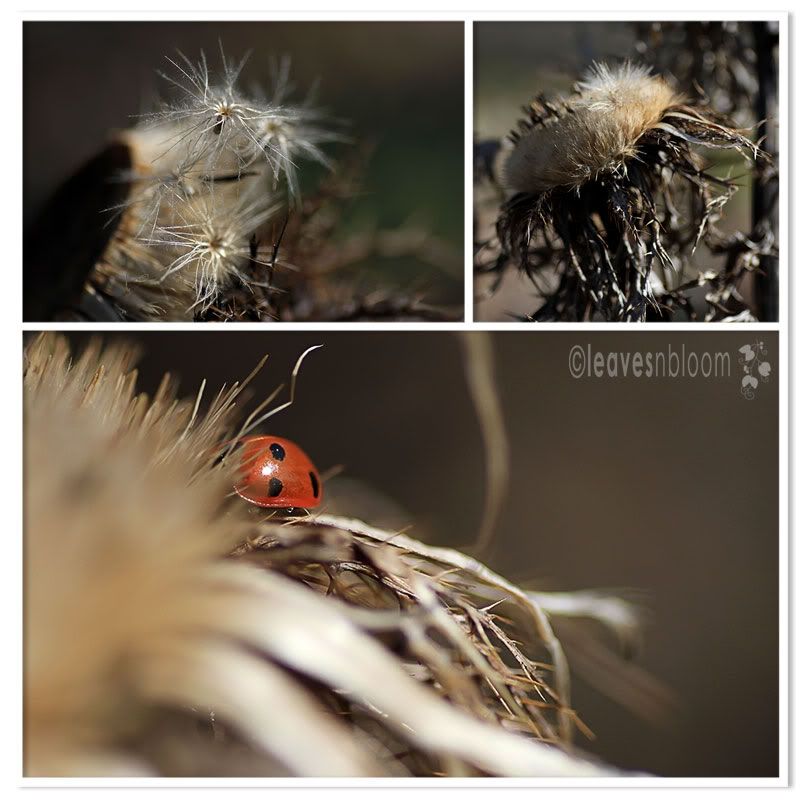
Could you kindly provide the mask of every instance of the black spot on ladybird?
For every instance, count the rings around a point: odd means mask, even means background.
[[[277,443],[272,443],[269,447],[270,452],[274,459],[278,461],[283,461],[286,455],[284,447]]]
[[[283,489],[282,481],[277,478],[273,477],[269,479],[268,490],[268,497],[275,497],[279,496]]]
[[[316,499],[319,495],[319,482],[315,472],[311,471],[309,473],[312,488],[313,496]]]

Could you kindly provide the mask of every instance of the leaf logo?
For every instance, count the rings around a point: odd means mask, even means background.
[[[745,398],[750,400],[755,397],[755,391],[761,383],[768,383],[771,372],[771,364],[766,360],[767,350],[762,340],[751,344],[746,344],[739,348],[739,362],[742,366],[743,376],[741,380],[740,392]]]

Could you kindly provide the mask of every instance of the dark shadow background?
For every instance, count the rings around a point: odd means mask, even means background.
[[[776,776],[778,769],[778,560],[779,490],[778,335],[766,332],[684,334],[548,333],[494,333],[498,391],[506,414],[512,457],[510,490],[487,565],[518,582],[543,589],[630,588],[643,590],[650,620],[637,662],[673,689],[681,705],[670,721],[655,726],[616,706],[576,678],[573,703],[598,738],[580,744],[618,766],[670,776]],[[463,374],[460,336],[454,333],[238,332],[226,328],[219,331],[119,333],[106,338],[135,340],[143,349],[139,386],[152,393],[166,369],[180,377],[182,394],[193,395],[205,377],[210,391],[245,376],[266,352],[271,358],[253,385],[253,404],[288,377],[297,356],[309,345],[324,343],[303,365],[295,405],[268,422],[268,432],[301,442],[322,472],[342,464],[346,480],[390,497],[414,525],[411,534],[431,544],[462,546],[474,539],[482,510],[485,461],[481,439]],[[569,351],[575,344],[606,352],[729,352],[730,376],[721,378],[573,379],[568,370]],[[738,348],[761,339],[766,345],[773,374],[750,401],[741,397]],[[335,477],[325,489],[339,512],[360,513],[367,499],[340,497]],[[75,344],[85,342],[89,334],[74,333]]]
[[[180,50],[194,61],[204,49],[212,69],[219,68],[219,42],[229,59],[237,61],[249,50],[251,54],[240,83],[243,90],[255,84],[270,88],[270,61],[288,55],[298,100],[319,80],[318,102],[336,119],[346,122],[343,130],[355,144],[325,147],[341,160],[360,146],[375,146],[363,177],[362,194],[352,203],[340,234],[377,225],[393,228],[410,222],[442,237],[463,254],[464,160],[464,38],[463,23],[343,22],[26,22],[23,27],[24,220],[26,229],[54,190],[107,143],[112,132],[135,123],[134,115],[153,110],[156,101],[169,87],[156,71],[175,72],[166,60]],[[463,304],[463,261],[440,270],[407,257],[363,266],[388,271],[396,284],[428,286],[437,303]],[[306,175],[316,168],[307,165],[301,172]]]

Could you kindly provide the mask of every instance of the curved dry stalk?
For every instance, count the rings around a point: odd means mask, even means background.
[[[510,450],[501,407],[497,391],[491,338],[486,333],[470,332],[462,334],[460,338],[464,351],[464,366],[469,389],[477,414],[484,445],[486,465],[486,490],[483,515],[474,546],[477,555],[487,550],[507,492],[510,469]]]

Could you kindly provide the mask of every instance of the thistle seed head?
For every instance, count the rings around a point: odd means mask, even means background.
[[[279,205],[268,203],[260,193],[250,197],[245,196],[237,201],[217,198],[213,192],[184,202],[178,213],[179,221],[175,224],[159,226],[142,243],[159,249],[166,254],[166,267],[161,277],[163,282],[176,273],[185,273],[195,288],[196,296],[193,306],[205,310],[223,289],[236,278],[245,284],[248,280],[243,270],[250,261],[265,265],[266,261],[259,259],[252,245],[253,235],[278,211]]]
[[[176,59],[167,59],[176,72],[175,76],[167,72],[158,73],[180,93],[178,99],[165,105],[162,110],[146,117],[150,123],[159,126],[166,124],[176,127],[173,145],[185,154],[186,165],[192,167],[202,162],[206,168],[216,168],[218,160],[226,155],[238,158],[239,166],[243,168],[253,147],[259,144],[255,133],[259,120],[272,113],[270,106],[258,106],[241,92],[236,83],[247,60],[245,56],[238,64],[228,61],[220,47],[222,74],[219,81],[210,73],[205,53],[201,52],[200,59],[196,64],[179,51]]]
[[[577,86],[577,93],[553,106],[554,112],[545,122],[516,135],[514,148],[506,161],[503,176],[505,185],[512,194],[519,192],[538,193],[554,187],[576,188],[588,180],[623,170],[627,160],[635,156],[637,144],[642,134],[660,122],[666,111],[680,102],[680,98],[663,78],[651,75],[649,69],[626,62],[616,67],[596,63]]]
[[[757,145],[712,110],[700,104],[687,104],[663,79],[636,65],[626,64],[614,68],[598,64],[577,86],[577,94],[562,100],[532,102],[528,116],[509,136],[512,148],[503,167],[503,182],[510,196],[502,206],[496,224],[500,254],[490,270],[500,272],[509,264],[515,264],[535,282],[540,271],[556,267],[557,284],[534,319],[574,319],[645,320],[648,307],[658,307],[650,277],[654,262],[669,275],[682,256],[693,251],[699,241],[719,239],[716,223],[727,200],[737,189],[735,181],[712,175],[699,147],[734,150],[754,160],[762,155]]]
[[[245,94],[238,84],[247,57],[237,62],[228,59],[220,47],[221,71],[214,75],[203,52],[195,63],[182,53],[169,60],[172,70],[161,75],[179,94],[159,111],[145,116],[144,123],[120,134],[118,138],[130,151],[132,167],[120,178],[130,184],[127,200],[112,210],[118,213],[117,231],[96,270],[97,284],[127,316],[162,316],[185,319],[218,307],[221,294],[232,287],[258,297],[254,305],[263,310],[270,304],[265,292],[255,292],[257,286],[272,294],[271,270],[277,263],[277,242],[271,242],[268,254],[261,251],[259,228],[279,211],[300,205],[299,161],[305,160],[333,166],[321,146],[340,138],[326,129],[311,93],[303,103],[290,104],[289,62],[285,58],[274,70],[272,93]]]

